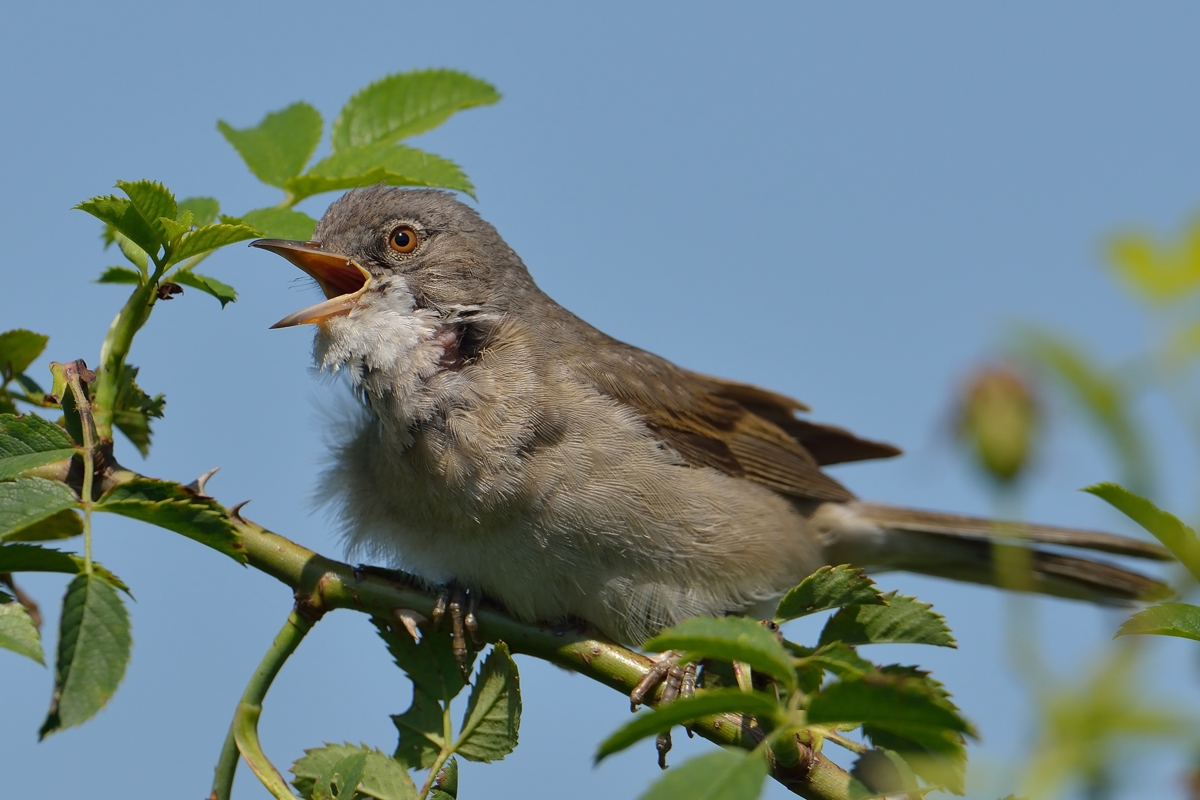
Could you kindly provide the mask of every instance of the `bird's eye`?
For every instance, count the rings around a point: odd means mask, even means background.
[[[417,233],[411,226],[398,226],[391,234],[389,238],[390,247],[395,251],[402,254],[407,254],[413,252],[416,248],[418,244],[418,238]]]

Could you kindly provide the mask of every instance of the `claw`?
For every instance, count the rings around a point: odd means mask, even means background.
[[[439,628],[442,621],[448,615],[450,619],[452,643],[452,651],[464,680],[470,682],[470,673],[468,662],[469,651],[466,636],[470,634],[472,642],[478,645],[477,634],[478,623],[475,614],[475,598],[466,591],[456,586],[452,585],[443,589],[439,594],[431,614],[435,628]]]

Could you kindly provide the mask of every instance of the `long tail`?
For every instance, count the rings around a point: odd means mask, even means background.
[[[1172,559],[1167,551],[1155,544],[1101,532],[1036,525],[1002,526],[990,519],[911,509],[855,501],[850,503],[823,503],[811,517],[825,544],[827,563],[848,563],[875,570],[901,570],[994,586],[1006,585],[992,558],[996,541],[1026,546],[1030,571],[1025,587],[1039,593],[1109,605],[1126,605],[1139,600],[1161,599],[1172,593],[1166,583],[1110,563],[1048,550],[1044,546],[1071,548],[1162,561]]]

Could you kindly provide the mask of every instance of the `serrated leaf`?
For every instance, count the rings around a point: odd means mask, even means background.
[[[68,509],[59,512],[38,522],[8,534],[0,537],[0,542],[9,543],[51,541],[71,538],[83,534],[83,520],[75,510]]]
[[[595,759],[597,763],[608,756],[625,749],[643,739],[669,730],[673,727],[717,714],[737,713],[776,722],[782,718],[782,710],[774,699],[758,692],[745,692],[731,688],[709,690],[691,697],[680,698],[673,702],[656,706],[652,711],[639,713],[600,744]]]
[[[97,576],[79,575],[68,585],[61,614],[56,662],[55,688],[48,717],[38,733],[41,738],[64,728],[81,724],[96,714],[111,699],[124,675],[131,648],[129,619],[123,603],[113,587]]]
[[[181,218],[184,213],[191,213],[193,218],[192,224],[203,227],[212,223],[216,220],[219,210],[219,203],[215,198],[207,197],[190,197],[179,202],[179,215],[177,219]]]
[[[247,561],[246,551],[236,528],[224,508],[213,499],[201,496],[176,483],[139,478],[115,486],[102,496],[95,506],[95,510],[118,514],[159,526],[196,540],[242,563]]]
[[[85,559],[80,556],[30,544],[7,543],[0,546],[0,572],[50,572],[70,574],[82,574],[85,569]],[[129,594],[129,589],[119,578],[98,563],[93,561],[93,574],[111,585]]]
[[[262,237],[304,241],[311,240],[317,221],[304,213],[290,209],[270,207],[249,211],[240,218],[245,224],[255,228]]]
[[[1193,576],[1200,580],[1200,542],[1195,531],[1173,515],[1160,509],[1152,502],[1114,483],[1099,483],[1083,490],[1104,500],[1138,524],[1158,539],[1189,571]]]
[[[451,757],[446,762],[435,778],[432,789],[429,795],[429,800],[456,800],[458,788],[458,768],[457,759]]]
[[[944,787],[955,794],[962,794],[965,790],[965,774],[967,759],[964,739],[961,735],[951,732],[932,730],[919,726],[906,726],[902,724],[892,724],[890,728],[867,724],[862,727],[863,732],[875,746],[886,748],[901,755],[912,770],[931,784]]]
[[[811,697],[807,709],[807,720],[814,724],[845,723],[867,723],[892,730],[898,726],[907,731],[918,730],[937,735],[943,732],[974,735],[972,728],[942,696],[926,681],[909,676],[874,673],[855,680],[844,680],[833,683]]]
[[[497,642],[476,677],[454,750],[458,755],[471,761],[486,762],[500,760],[513,751],[517,745],[521,711],[521,700],[517,667],[504,642]]]
[[[747,618],[730,616],[726,617],[693,617],[660,633],[645,644],[647,650],[658,652],[670,650],[686,651],[688,661],[706,658],[745,662],[755,670],[770,675],[790,689],[795,689],[796,681],[790,655],[773,634],[761,625]]]
[[[186,235],[179,243],[172,253],[169,262],[171,264],[179,263],[187,259],[232,243],[257,238],[258,234],[254,229],[246,225],[219,223],[199,228]]]
[[[394,758],[411,769],[430,767],[434,763],[445,745],[442,705],[414,684],[412,703],[407,711],[398,715],[390,715],[399,733],[399,741]]]
[[[109,266],[96,281],[96,283],[109,284],[124,284],[141,285],[143,278],[142,274],[136,270],[120,266]]]
[[[171,274],[171,280],[176,283],[200,290],[214,297],[220,301],[222,308],[228,303],[236,300],[237,294],[234,288],[214,278],[196,273],[188,269],[180,269]]]
[[[75,507],[79,502],[71,489],[61,483],[41,478],[32,477],[0,482],[0,538],[21,530],[66,509]]]
[[[406,632],[395,634],[386,622],[374,617],[372,621],[397,665],[403,670],[416,687],[435,700],[448,702],[458,695],[466,685],[453,650],[452,640],[450,636],[434,633],[423,636],[419,642],[414,641]],[[471,652],[465,667],[468,671],[472,668],[476,654]]]
[[[45,665],[40,635],[27,610],[19,602],[5,602],[0,605],[0,647],[17,653]]]
[[[180,219],[178,221],[164,217],[160,217],[157,221],[158,225],[163,229],[166,239],[172,242],[191,230],[193,222],[191,212],[180,212]]]
[[[114,424],[135,446],[143,457],[148,456],[152,433],[150,419],[162,417],[165,405],[165,398],[161,393],[151,398],[135,382],[140,369],[126,363],[122,370],[114,403],[113,420]]]
[[[71,457],[76,451],[67,432],[51,422],[37,415],[12,416],[0,414],[0,480],[7,480],[16,477],[25,471]]]
[[[941,615],[933,611],[931,606],[910,597],[892,592],[884,595],[888,604],[883,606],[867,605],[847,606],[832,616],[823,628],[818,642],[821,646],[837,641],[852,645],[875,643],[912,643],[951,647],[956,647],[955,642]]]
[[[22,329],[13,329],[0,334],[0,382],[6,382],[14,376],[26,371],[37,357],[44,351],[50,337]]]
[[[459,110],[498,102],[500,95],[492,85],[464,73],[441,69],[431,69],[391,75],[369,85],[350,98],[333,123],[332,145],[335,152],[351,147],[381,142],[390,144],[435,128]]]
[[[344,149],[318,162],[305,174],[288,180],[286,188],[294,197],[302,198],[325,192],[356,188],[383,183],[394,186],[419,186],[451,189],[464,192],[474,197],[474,188],[461,169],[452,161],[414,148],[386,143],[378,143]]]
[[[416,789],[404,766],[379,750],[345,743],[341,745],[327,744],[323,747],[306,750],[305,756],[295,762],[290,769],[295,778],[292,783],[304,798],[311,798],[315,780],[333,766],[349,757],[360,755],[366,757],[357,795],[381,800],[408,800],[416,796]]]
[[[641,795],[639,800],[754,800],[760,796],[769,770],[764,754],[758,750],[749,752],[722,748],[688,760],[668,770]]]
[[[315,781],[312,793],[312,800],[353,800],[358,797],[357,790],[360,784],[366,763],[366,753],[360,751],[349,755],[330,765]]]
[[[116,231],[124,235],[136,246],[147,253],[157,253],[162,243],[158,234],[138,211],[130,200],[112,195],[94,197],[74,207],[90,214],[111,226]]]
[[[287,179],[299,174],[314,152],[321,138],[323,122],[319,112],[307,103],[297,102],[279,111],[267,114],[257,126],[238,130],[222,120],[218,122],[218,129],[240,155],[253,174],[268,185],[283,188]]]
[[[780,600],[775,615],[776,621],[784,621],[830,609],[851,605],[882,605],[886,602],[874,583],[863,570],[844,565],[822,567],[791,590]]]
[[[136,210],[150,226],[160,244],[166,244],[171,238],[161,223],[160,218],[176,219],[178,208],[174,195],[159,182],[146,180],[132,182],[117,181],[116,186],[126,193]]]
[[[1194,605],[1178,603],[1162,603],[1145,609],[1133,615],[1122,624],[1116,636],[1139,634],[1155,634],[1200,640],[1200,608]]]

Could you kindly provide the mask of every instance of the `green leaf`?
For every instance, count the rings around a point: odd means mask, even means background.
[[[359,752],[350,754],[327,768],[315,782],[312,793],[312,800],[352,800],[356,797],[366,763],[366,752]]]
[[[174,195],[159,182],[142,180],[134,182],[117,181],[116,186],[126,193],[136,210],[143,218],[154,232],[159,243],[166,244],[171,239],[159,218],[175,219],[178,212],[178,208]]]
[[[0,481],[15,478],[25,471],[71,457],[76,451],[68,434],[60,427],[37,415],[12,416],[0,414]]]
[[[1138,486],[1151,482],[1151,464],[1142,435],[1130,411],[1130,387],[1116,374],[1104,371],[1092,363],[1085,353],[1068,342],[1050,333],[1033,330],[1025,332],[1023,351],[1035,364],[1056,377],[1077,405],[1086,413],[1108,441],[1118,459],[1127,482],[1131,485]]]
[[[306,241],[311,240],[317,221],[300,211],[272,207],[251,210],[242,216],[242,221],[257,230],[262,237]]]
[[[49,714],[39,733],[39,739],[67,727],[81,724],[96,714],[113,695],[124,675],[130,654],[131,640],[128,615],[118,594],[106,581],[96,576],[78,575],[68,586],[61,615],[56,663],[55,687]]]
[[[815,666],[828,671],[843,679],[850,679],[857,678],[877,670],[875,665],[858,655],[856,651],[850,646],[838,641],[823,646],[801,657],[802,664]]]
[[[111,226],[116,231],[124,235],[136,246],[147,253],[157,253],[162,243],[158,234],[138,211],[130,200],[111,195],[92,198],[79,204],[75,208],[86,212]]]
[[[6,535],[0,537],[0,542],[8,543],[62,540],[83,534],[83,521],[79,514],[70,508],[59,512],[38,522]]]
[[[0,482],[0,538],[21,530],[66,509],[76,507],[78,501],[72,490],[62,483],[41,478],[21,478],[14,481]]]
[[[318,162],[304,175],[289,179],[285,188],[295,197],[302,198],[325,192],[356,188],[382,183],[394,186],[417,186],[443,188],[461,191],[474,197],[474,187],[459,167],[447,159],[409,147],[383,143],[348,148]]]
[[[0,572],[52,572],[70,574],[82,574],[85,569],[85,558],[72,553],[67,553],[30,544],[11,543],[0,546]],[[119,578],[96,562],[92,562],[93,574],[111,585],[129,594],[129,589]]]
[[[369,85],[352,96],[333,123],[332,146],[335,152],[351,147],[381,142],[390,143],[431,130],[441,124],[455,112],[473,107],[496,103],[501,95],[489,84],[464,73],[443,69],[432,69],[391,75]]]
[[[256,127],[237,129],[222,121],[218,121],[218,129],[235,149],[255,176],[268,185],[284,188],[286,180],[299,174],[314,152],[320,140],[323,126],[322,118],[317,110],[307,103],[298,102],[279,111],[268,114]]]
[[[135,270],[120,266],[109,266],[96,281],[96,283],[109,284],[124,284],[141,285],[143,281],[143,277],[141,273]]]
[[[6,383],[29,368],[33,362],[44,350],[49,337],[23,329],[13,329],[0,334],[0,384]]]
[[[186,235],[172,253],[169,262],[171,264],[179,263],[194,256],[199,255],[229,244],[259,237],[257,232],[247,225],[219,223],[199,228]]]
[[[390,716],[399,733],[399,741],[394,758],[410,769],[431,767],[446,744],[444,737],[443,709],[436,700],[414,685],[412,702],[409,709],[402,714]]]
[[[357,791],[359,797],[375,798],[375,800],[407,800],[416,796],[416,788],[403,765],[379,750],[345,743],[341,745],[327,744],[323,747],[306,750],[305,755],[291,766],[290,770],[295,777],[292,782],[304,798],[312,798],[315,781],[333,767],[350,758],[363,757],[364,763]]]
[[[113,420],[115,425],[135,446],[144,458],[148,455],[152,436],[150,418],[162,418],[165,404],[165,399],[162,393],[150,398],[135,382],[140,369],[126,363],[122,369],[114,404]]]
[[[0,647],[30,658],[40,664],[45,664],[41,642],[40,635],[27,610],[19,602],[4,602],[0,607]]]
[[[750,693],[731,688],[709,690],[691,697],[683,697],[669,703],[656,706],[652,711],[639,713],[634,718],[611,735],[600,744],[595,759],[597,763],[608,756],[626,749],[642,739],[670,730],[673,726],[687,723],[718,714],[743,714],[764,720],[777,721],[782,719],[782,711],[776,701],[764,694],[755,692]]]
[[[668,770],[641,795],[639,800],[756,800],[760,795],[769,770],[764,754],[758,750],[748,752],[723,748],[688,760]]]
[[[857,759],[851,771],[852,780],[849,792],[850,800],[863,800],[885,796],[924,797],[916,777],[904,759],[897,753],[881,749],[873,749],[862,753]]]
[[[458,768],[457,759],[451,757],[446,762],[435,778],[432,789],[429,795],[429,800],[456,800],[458,788]]]
[[[513,751],[517,745],[521,708],[518,671],[505,642],[497,642],[482,666],[474,684],[455,747],[455,753],[471,761],[486,762],[500,760]]]
[[[1194,605],[1178,603],[1162,603],[1145,609],[1135,614],[1122,624],[1117,636],[1136,634],[1155,634],[1200,640],[1200,608]]]
[[[853,605],[882,605],[887,603],[872,581],[863,570],[844,565],[822,567],[786,594],[779,602],[775,617],[780,622],[838,607]]]
[[[234,288],[214,278],[193,272],[189,269],[181,269],[172,273],[170,281],[186,286],[197,289],[211,295],[220,301],[222,308],[228,303],[236,300],[237,294]]]
[[[1150,501],[1114,483],[1099,483],[1083,490],[1106,501],[1153,535],[1186,567],[1193,576],[1200,580],[1200,540],[1192,529],[1172,514],[1160,509]]]
[[[174,242],[192,229],[193,223],[193,219],[190,212],[185,211],[180,213],[180,220],[175,220],[164,217],[160,217],[156,222],[163,228],[167,241]]]
[[[95,510],[118,514],[159,526],[196,540],[242,563],[247,561],[246,551],[236,527],[223,507],[211,498],[203,497],[176,483],[138,478],[115,486],[103,495],[95,506]]]
[[[452,637],[435,633],[423,636],[419,642],[415,641],[403,630],[398,634],[393,632],[386,621],[374,617],[372,621],[397,665],[403,670],[416,687],[437,701],[448,702],[459,694],[466,685],[453,650]],[[465,669],[470,670],[473,665],[476,654],[471,652]]]
[[[686,658],[693,661],[708,658],[745,662],[754,669],[774,677],[790,689],[795,689],[796,681],[790,655],[773,634],[761,625],[747,618],[730,616],[726,617],[693,617],[660,633],[644,645],[649,651],[684,650],[687,654]]]
[[[123,234],[107,225],[106,230],[106,237],[117,243],[123,255],[138,268],[143,275],[148,275],[149,256],[146,251],[140,247]]]
[[[884,595],[888,605],[881,606],[867,605],[847,606],[831,617],[822,630],[818,643],[822,646],[837,641],[852,645],[875,643],[913,643],[952,647],[957,646],[942,616],[932,611],[931,606],[910,597],[892,592]]]
[[[1177,243],[1161,245],[1145,235],[1129,234],[1118,237],[1111,242],[1109,249],[1110,262],[1115,272],[1128,285],[1149,301],[1161,303],[1181,300],[1200,287],[1200,222],[1193,223]]]
[[[181,219],[183,214],[190,212],[193,219],[192,224],[202,227],[213,223],[216,219],[219,212],[219,204],[215,198],[207,197],[190,197],[179,202],[179,215],[176,219]]]
[[[938,734],[945,732],[974,735],[972,728],[942,696],[927,681],[904,675],[874,673],[855,680],[842,680],[829,685],[810,698],[807,713],[808,722],[815,724],[846,723],[868,723],[887,729],[917,730]]]
[[[936,730],[918,725],[912,726],[894,722],[884,727],[868,723],[863,725],[863,733],[876,745],[899,753],[916,773],[931,783],[943,786],[960,795],[965,789],[966,750],[964,737],[957,733]],[[923,671],[915,668],[891,665],[881,669],[882,674],[918,681],[935,701],[952,711],[958,713],[943,686]]]

